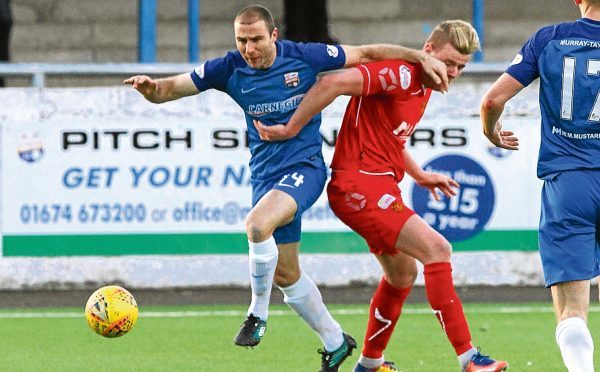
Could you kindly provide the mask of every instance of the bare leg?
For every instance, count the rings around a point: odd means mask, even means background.
[[[406,222],[399,235],[396,242],[396,248],[420,261],[424,265],[437,262],[450,262],[451,252],[451,245],[443,236],[433,229],[422,219],[418,215],[414,215]]]

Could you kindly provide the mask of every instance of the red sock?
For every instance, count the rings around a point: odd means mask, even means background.
[[[384,276],[381,281],[371,301],[369,312],[369,317],[365,339],[362,352],[362,356],[375,359],[381,358],[395,327],[396,323],[400,316],[402,307],[405,300],[409,294],[412,287],[402,288],[397,288],[392,286],[386,281]]]
[[[424,265],[425,288],[429,303],[458,356],[472,348],[470,331],[463,311],[462,304],[456,293],[453,282],[451,264],[448,262],[439,262],[435,263]]]

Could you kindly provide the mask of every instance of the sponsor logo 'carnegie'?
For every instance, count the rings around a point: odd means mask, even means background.
[[[283,113],[288,112],[294,109],[299,105],[303,98],[305,94],[300,94],[281,101],[264,103],[253,105],[249,105],[247,112],[250,115],[255,116],[260,116],[268,114],[274,112],[281,112]]]

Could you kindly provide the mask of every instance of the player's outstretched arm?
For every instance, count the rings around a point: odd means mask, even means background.
[[[271,141],[282,141],[296,136],[309,121],[314,116],[320,112],[332,102],[337,97],[341,95],[361,95],[363,86],[363,77],[359,70],[355,68],[340,70],[322,75],[318,81],[314,84],[304,97],[302,101],[287,124],[280,124],[268,126],[255,119],[254,124],[257,129],[262,140]]]
[[[512,150],[518,150],[518,139],[512,131],[502,130],[502,124],[500,118],[506,103],[524,87],[521,83],[505,72],[489,89],[482,99],[480,110],[480,114],[482,122],[484,135],[496,146],[502,148]]]
[[[442,174],[425,171],[416,163],[408,151],[405,148],[402,153],[403,155],[404,165],[406,173],[412,177],[418,185],[427,188],[436,201],[442,200],[438,191],[438,190],[447,197],[450,198],[456,195],[456,189],[460,187],[458,183],[450,177]]]
[[[162,79],[153,79],[145,75],[136,75],[124,80],[123,84],[129,84],[140,93],[149,101],[155,103],[161,103],[196,94],[199,92],[194,83],[190,75],[186,73]]]
[[[342,45],[346,58],[345,67],[349,67],[370,62],[391,59],[399,59],[414,63],[418,63],[422,65],[424,72],[440,86],[440,92],[447,92],[448,88],[448,80],[446,66],[443,62],[431,56],[423,51],[392,44],[370,44],[368,45],[358,46]]]

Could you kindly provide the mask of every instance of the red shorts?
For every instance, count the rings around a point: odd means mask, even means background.
[[[364,238],[369,246],[371,252],[378,255],[383,254],[393,255],[399,252],[395,245],[400,232],[406,222],[416,212],[404,205],[401,196],[401,192],[393,176],[376,176],[350,171],[334,171],[330,182],[327,188],[328,197],[331,208],[338,218]]]

